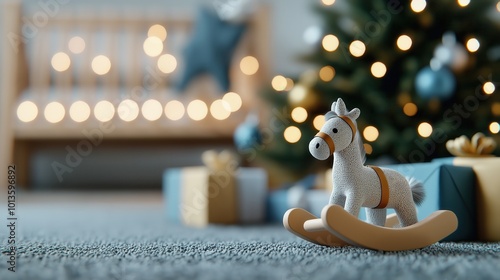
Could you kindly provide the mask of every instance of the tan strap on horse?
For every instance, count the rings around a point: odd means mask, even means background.
[[[346,116],[342,115],[338,116],[338,117],[345,121],[350,127],[352,131],[352,136],[351,143],[353,142],[356,134],[356,127],[350,118]]]
[[[375,207],[372,209],[382,209],[386,207],[388,203],[389,199],[389,187],[387,179],[385,175],[381,169],[379,167],[375,166],[367,166],[374,170],[379,178],[380,183],[381,187],[381,196],[380,203]]]

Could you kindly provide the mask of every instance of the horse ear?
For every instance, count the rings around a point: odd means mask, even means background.
[[[354,120],[356,120],[360,115],[360,110],[357,108],[355,108],[351,110],[347,115],[349,117]]]
[[[331,106],[331,111],[335,112],[337,102],[335,101],[334,101]]]
[[[347,111],[346,106],[342,99],[340,98],[339,97],[336,103],[336,105],[335,112],[339,115],[346,115]]]

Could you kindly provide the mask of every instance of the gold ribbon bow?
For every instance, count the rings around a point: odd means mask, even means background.
[[[202,155],[202,161],[212,173],[221,172],[221,171],[226,172],[234,176],[234,174],[239,165],[239,162],[236,156],[232,153],[230,151],[224,150],[219,153],[213,150],[207,150]]]
[[[496,143],[494,139],[490,137],[486,137],[483,133],[477,133],[472,136],[473,137],[469,140],[467,136],[463,135],[455,139],[447,141],[446,146],[447,149],[452,155],[466,157],[474,157],[487,156],[493,152],[496,147]]]

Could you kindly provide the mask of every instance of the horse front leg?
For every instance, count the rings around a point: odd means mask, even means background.
[[[362,197],[357,196],[353,194],[350,194],[346,196],[346,198],[344,210],[354,216],[357,217],[359,216],[359,212],[363,202],[361,198]]]
[[[340,205],[338,206],[344,207],[346,199],[346,197],[342,194],[337,194],[332,192],[332,193],[330,197],[329,204]]]

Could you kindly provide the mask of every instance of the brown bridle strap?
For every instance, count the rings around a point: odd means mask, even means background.
[[[387,179],[385,175],[381,169],[379,167],[375,166],[367,166],[374,170],[379,178],[381,189],[381,196],[380,203],[375,207],[372,209],[381,209],[386,208],[387,205],[389,200],[389,187]]]
[[[356,127],[350,118],[346,116],[340,115],[342,116],[337,116],[340,118],[344,120],[350,127],[352,131],[352,136],[351,143],[353,142],[356,134]]]
[[[327,134],[323,132],[319,131],[315,136],[316,137],[318,137],[324,140],[327,144],[329,148],[330,152],[330,154],[333,154],[335,150],[335,145],[332,138]]]

